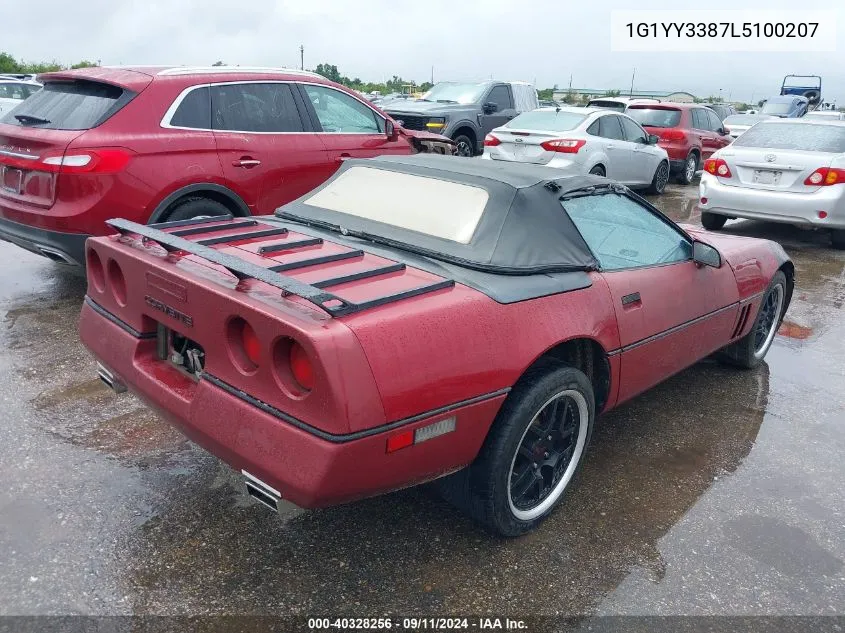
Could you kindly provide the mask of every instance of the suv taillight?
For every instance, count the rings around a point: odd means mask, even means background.
[[[836,184],[845,183],[845,170],[835,168],[821,167],[812,173],[804,182],[805,185],[812,186],[828,186]]]
[[[728,165],[723,159],[719,158],[715,159],[711,158],[705,161],[703,168],[705,171],[713,175],[723,178],[729,178],[733,176]]]
[[[557,139],[541,142],[541,146],[544,150],[561,153],[577,153],[581,147],[585,145],[586,141],[582,139]]]
[[[686,134],[683,130],[679,129],[668,129],[659,133],[659,137],[663,140],[670,141],[686,141]]]
[[[102,149],[69,150],[65,153],[61,151],[48,152],[42,156],[34,167],[38,170],[66,174],[83,173],[99,173],[104,174],[120,172],[125,167],[131,158],[132,152],[122,148],[104,148]]]

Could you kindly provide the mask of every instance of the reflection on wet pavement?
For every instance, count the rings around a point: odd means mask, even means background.
[[[845,505],[841,486],[845,472],[845,342],[842,306],[845,299],[845,254],[829,249],[823,235],[762,223],[730,222],[725,231],[780,240],[795,259],[798,283],[791,309],[765,365],[747,373],[704,361],[599,420],[582,475],[559,509],[538,531],[516,541],[489,537],[423,487],[318,512],[286,507],[279,517],[266,512],[245,497],[236,474],[191,444],[130,395],[115,396],[95,379],[94,364],[79,343],[75,328],[85,280],[0,242],[0,391],[4,414],[0,438],[0,550],[0,613],[313,614],[335,613],[444,615],[450,613],[574,614],[603,613],[845,614]],[[696,187],[673,187],[655,202],[675,220],[697,224]]]

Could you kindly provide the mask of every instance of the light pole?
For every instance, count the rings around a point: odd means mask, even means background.
[[[301,61],[301,70],[304,70],[304,45],[301,45],[300,47]]]

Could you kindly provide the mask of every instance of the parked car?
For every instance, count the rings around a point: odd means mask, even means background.
[[[20,80],[10,77],[0,77],[0,117],[17,106],[41,88],[41,84],[37,82],[29,80],[28,81]]]
[[[729,136],[734,140],[754,125],[761,121],[775,118],[771,115],[753,114],[735,114],[724,119],[722,123],[724,128],[727,129]]]
[[[543,167],[429,156],[348,160],[326,185],[248,226],[242,220],[150,227],[119,219],[109,223],[127,239],[93,238],[87,243],[89,289],[79,322],[82,340],[99,360],[101,378],[119,390],[127,386],[156,407],[191,438],[242,472],[250,494],[274,509],[282,497],[304,507],[328,506],[455,474],[439,483],[449,499],[491,530],[511,537],[531,530],[556,507],[583,460],[596,417],[712,353],[745,368],[762,363],[793,293],[793,267],[782,247],[772,242],[682,229],[640,197],[599,176],[563,176]]]
[[[667,151],[670,162],[670,172],[681,184],[689,184],[705,160],[715,151],[729,144],[732,140],[716,114],[711,109],[694,104],[662,102],[658,104],[634,104],[629,107],[626,114],[642,125],[646,131],[659,137],[658,145]]]
[[[545,165],[571,175],[593,174],[607,177],[632,187],[648,187],[650,193],[662,194],[669,179],[669,163],[666,151],[657,146],[657,137],[649,134],[631,118],[608,110],[588,108],[559,107],[540,109],[518,115],[504,126],[495,129],[485,137],[483,158],[496,161],[529,163]]]
[[[635,103],[660,103],[659,99],[646,98],[620,97],[602,97],[589,100],[586,107],[609,109],[619,112],[625,112],[629,106]]]
[[[560,104],[553,100],[539,100],[538,103],[538,107],[541,108],[553,107],[557,107],[562,104]]]
[[[733,105],[726,103],[705,103],[704,106],[714,111],[721,120],[723,121],[729,116],[737,114],[737,110]]]
[[[268,212],[314,188],[328,178],[346,157],[367,157],[382,154],[406,154],[418,151],[451,151],[452,141],[430,133],[400,129],[390,118],[347,89],[312,73],[290,70],[235,67],[193,68],[92,68],[43,74],[44,88],[0,121],[0,237],[59,262],[81,265],[85,238],[105,233],[107,218],[122,217],[145,223],[176,221],[202,216],[244,216]]]
[[[775,119],[758,123],[730,146],[714,154],[706,163],[700,186],[700,204],[702,225],[711,230],[721,229],[728,218],[748,218],[830,229],[833,245],[838,248],[845,248],[845,122],[834,121]]]
[[[833,121],[838,120],[842,121],[845,120],[845,112],[834,110],[817,110],[815,111],[811,111],[804,115],[803,119],[806,120]]]
[[[535,110],[538,106],[537,92],[533,85],[522,82],[485,81],[473,83],[439,82],[418,100],[388,103],[385,109],[387,113],[407,128],[413,130],[426,130],[447,136],[455,141],[457,155],[467,157],[481,153],[485,136],[493,129],[500,126],[520,113]]]
[[[762,106],[760,113],[785,118],[796,118],[804,116],[808,111],[809,103],[807,97],[792,95],[770,97]]]

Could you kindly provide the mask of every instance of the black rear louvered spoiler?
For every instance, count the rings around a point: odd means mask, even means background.
[[[245,260],[209,247],[203,243],[217,243],[287,233],[287,229],[276,226],[271,229],[237,234],[218,239],[190,241],[175,233],[192,234],[211,231],[211,227],[201,231],[182,230],[171,233],[160,230],[154,226],[191,226],[190,222],[171,223],[147,226],[123,219],[113,219],[105,222],[122,235],[134,234],[156,243],[168,252],[183,252],[195,255],[224,268],[239,280],[254,279],[306,300],[333,317],[343,316],[426,293],[455,286],[454,280],[446,279],[430,284],[358,303],[351,302],[321,288],[403,270],[404,264],[395,264],[368,271],[307,284],[279,273],[278,269],[292,269],[295,265],[285,265],[266,268]],[[249,220],[216,225],[213,230],[225,230],[259,225],[259,221]],[[300,267],[326,262],[317,259],[302,261]],[[211,218],[194,221],[198,225],[209,223]],[[215,220],[224,221],[230,218],[222,217]],[[355,255],[363,255],[362,251],[356,251]]]

